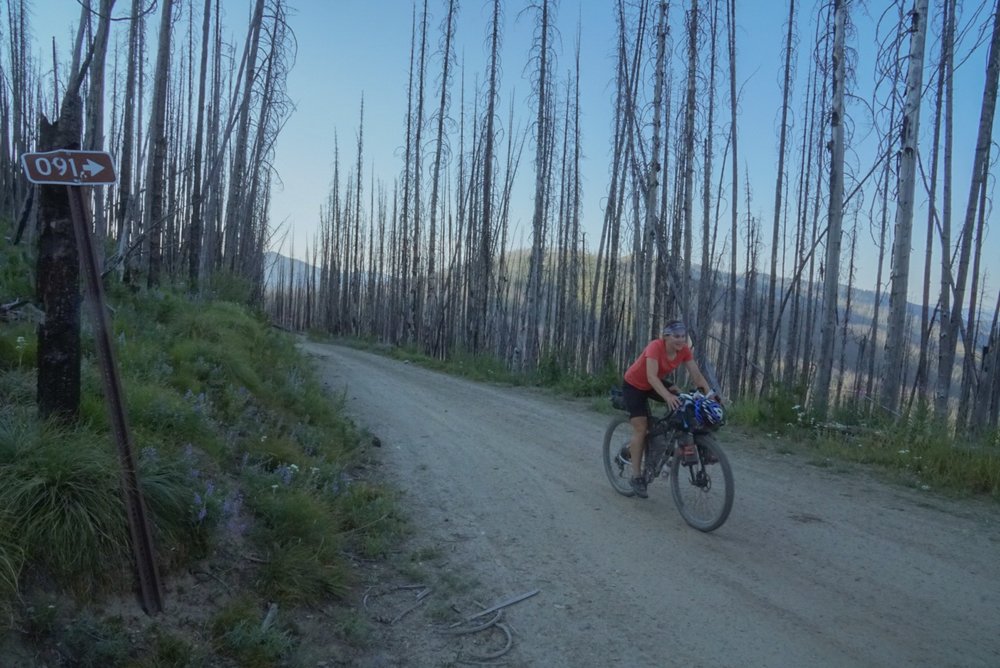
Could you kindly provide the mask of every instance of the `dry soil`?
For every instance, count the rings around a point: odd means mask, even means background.
[[[512,638],[509,650],[493,663],[530,666],[1000,666],[1000,531],[995,503],[947,499],[931,490],[911,489],[883,482],[859,468],[823,465],[727,427],[718,435],[732,462],[736,480],[736,505],[726,525],[708,535],[689,528],[674,509],[667,484],[655,482],[646,501],[617,495],[606,480],[599,450],[608,416],[588,403],[557,398],[536,390],[477,383],[346,347],[304,342],[328,388],[344,395],[349,414],[379,439],[380,473],[398,492],[415,530],[394,570],[373,566],[365,609],[377,631],[377,649],[358,662],[368,666],[458,666],[502,649],[507,641],[500,628],[458,637],[441,632],[449,622],[538,589],[538,593],[503,609]]]

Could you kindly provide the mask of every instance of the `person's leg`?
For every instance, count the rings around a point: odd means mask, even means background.
[[[642,473],[641,466],[642,458],[648,426],[649,408],[646,392],[635,387],[626,382],[623,386],[623,396],[630,418],[630,423],[633,429],[633,433],[629,445],[630,459],[633,478],[640,478]]]
[[[633,432],[629,447],[632,472],[632,477],[636,478],[641,476],[641,464],[642,456],[645,444],[645,439],[648,427],[648,419],[645,415],[631,418],[630,423],[633,428]]]

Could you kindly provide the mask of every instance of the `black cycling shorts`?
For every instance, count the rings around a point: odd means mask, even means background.
[[[627,411],[630,417],[651,417],[648,400],[652,399],[661,403],[665,403],[662,398],[654,389],[646,390],[642,390],[631,385],[626,380],[623,384],[623,396]]]

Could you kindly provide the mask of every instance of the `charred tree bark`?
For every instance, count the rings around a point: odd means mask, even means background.
[[[171,19],[173,0],[164,0],[162,5],[157,60],[154,76],[154,88],[151,102],[150,139],[152,146],[147,181],[147,202],[144,228],[147,235],[148,261],[147,286],[152,288],[159,285],[162,259],[161,244],[161,225],[164,209],[165,171],[167,147],[166,128],[167,85],[169,78],[169,70],[171,31]]]
[[[40,213],[36,270],[37,280],[37,297],[45,314],[43,322],[38,326],[37,383],[37,401],[40,416],[68,422],[78,419],[80,407],[81,350],[80,329],[80,268],[74,229],[66,186],[44,185],[39,187]],[[82,126],[82,102],[76,90],[69,90],[65,95],[58,120],[51,124],[42,117],[40,123],[40,150],[79,149]]]
[[[205,0],[202,29],[202,48],[200,60],[198,86],[198,102],[195,111],[196,117],[196,126],[194,143],[193,182],[191,200],[191,213],[189,237],[188,270],[189,288],[193,291],[198,290],[201,259],[203,229],[202,212],[203,195],[202,188],[202,168],[205,113],[205,99],[207,79],[208,54],[210,49],[211,5],[212,0]]]

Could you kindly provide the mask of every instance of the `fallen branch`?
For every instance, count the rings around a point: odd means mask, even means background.
[[[501,610],[496,612],[495,616],[488,621],[473,627],[463,628],[454,628],[454,625],[446,629],[442,629],[440,632],[451,635],[465,635],[479,632],[487,629],[500,621],[503,611]]]
[[[411,612],[421,605],[425,599],[432,591],[430,588],[426,588],[417,594],[416,602],[401,612],[388,622],[389,624],[393,624],[399,621],[403,617]]]
[[[494,652],[484,655],[477,655],[466,657],[459,657],[459,662],[469,664],[473,664],[477,665],[490,663],[503,656],[511,649],[513,640],[511,631],[505,624],[497,623],[493,625],[505,635],[505,643],[502,648]]]
[[[535,595],[539,593],[541,589],[535,589],[535,590],[513,597],[484,610],[467,617],[462,621],[469,621],[490,613],[510,606]],[[464,622],[458,622],[452,625],[453,627],[459,625]]]
[[[418,607],[422,604],[424,599],[431,593],[431,589],[423,585],[401,585],[385,590],[375,590],[370,586],[363,597],[362,602],[364,610],[373,615],[375,620],[387,624],[393,624],[398,621],[404,616]],[[368,602],[370,597],[382,596],[397,591],[408,590],[421,589],[422,591],[418,592],[416,602],[408,608],[399,613],[394,618],[388,618],[380,614],[375,614],[369,609]]]

